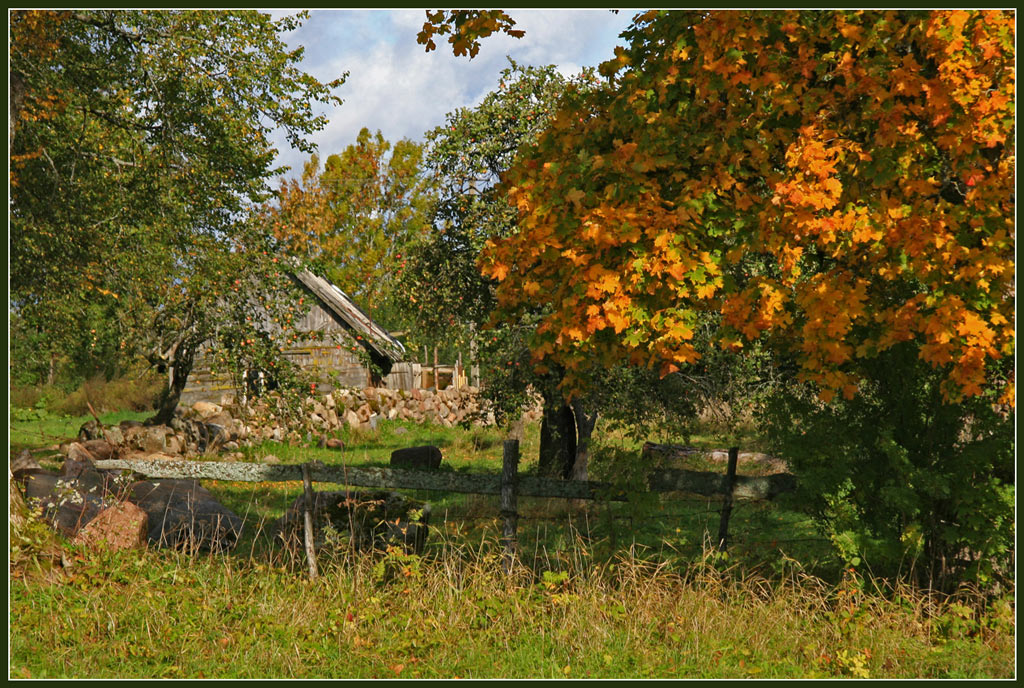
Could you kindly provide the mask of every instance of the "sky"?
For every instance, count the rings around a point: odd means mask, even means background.
[[[361,127],[378,130],[391,142],[406,138],[422,140],[424,133],[443,123],[447,113],[480,103],[485,95],[498,86],[500,72],[508,65],[507,56],[524,65],[554,65],[566,75],[578,74],[583,66],[595,66],[612,57],[614,46],[623,43],[617,37],[629,24],[634,12],[625,9],[616,15],[607,10],[507,10],[525,35],[521,40],[498,33],[483,40],[476,58],[454,57],[446,37],[434,38],[439,47],[429,54],[415,39],[425,20],[424,10],[315,10],[301,27],[282,37],[290,47],[305,47],[302,69],[324,83],[349,72],[348,79],[335,93],[344,100],[341,106],[320,109],[330,120],[325,128],[311,137],[322,159],[354,142]],[[290,166],[289,176],[298,176],[308,156],[289,147],[282,135],[273,138],[279,153],[276,164]],[[272,12],[275,17],[288,13]]]

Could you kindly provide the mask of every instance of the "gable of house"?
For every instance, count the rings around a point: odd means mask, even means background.
[[[309,311],[295,322],[295,330],[300,334],[283,352],[283,356],[302,369],[313,374],[325,390],[336,387],[406,386],[405,377],[412,378],[400,363],[405,357],[405,347],[354,303],[348,295],[330,282],[306,270],[299,270],[290,275],[312,297]],[[223,394],[235,394],[239,392],[227,374],[213,370],[204,356],[199,355],[180,402],[188,405],[200,400],[218,401]],[[377,377],[360,354],[359,346],[385,377]]]

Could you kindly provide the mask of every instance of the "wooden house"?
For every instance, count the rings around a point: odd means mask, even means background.
[[[420,364],[406,361],[405,347],[361,309],[336,285],[303,269],[292,275],[301,288],[307,292],[311,306],[308,312],[294,324],[301,337],[284,350],[284,356],[311,374],[317,382],[319,391],[326,392],[338,387],[385,387],[397,389],[412,389],[420,384]],[[211,372],[209,363],[200,356],[182,395],[181,403],[188,405],[200,400],[219,401],[224,394],[236,395],[245,394],[246,390],[238,390],[228,376]],[[268,382],[255,373],[248,381],[250,388],[260,389]],[[383,374],[376,373],[365,363],[370,360]]]

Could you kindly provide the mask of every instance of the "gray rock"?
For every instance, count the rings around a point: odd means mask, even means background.
[[[74,479],[68,479],[49,471],[30,473],[25,480],[25,498],[30,507],[40,507],[43,518],[65,537],[72,537],[109,505],[101,496],[93,491],[83,490],[81,485]]]
[[[398,468],[406,468],[420,470],[435,470],[439,468],[442,460],[442,454],[438,447],[431,445],[400,449],[393,451],[390,458],[390,466]]]
[[[119,426],[106,426],[103,430],[103,438],[111,444],[111,445],[116,446],[120,445],[124,443],[124,436],[123,432]]]
[[[83,424],[80,428],[78,434],[79,441],[86,441],[96,439],[102,439],[101,426],[97,421],[92,420]]]
[[[236,514],[219,503],[211,493],[194,480],[163,479],[156,481],[141,481],[131,485],[130,500],[147,512],[149,525],[148,539],[153,544],[193,551],[227,551],[234,547],[242,532],[244,522]]]
[[[15,480],[20,480],[32,473],[42,471],[40,464],[36,462],[31,452],[26,448],[10,461],[10,469]]]

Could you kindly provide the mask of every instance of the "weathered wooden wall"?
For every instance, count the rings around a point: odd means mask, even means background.
[[[321,337],[299,339],[282,353],[285,357],[303,369],[313,372],[321,390],[327,392],[337,387],[363,388],[373,385],[370,372],[358,355],[349,349],[351,342],[348,331],[333,318],[321,305],[314,303],[308,314],[296,322],[296,331],[321,333]],[[200,353],[181,399],[181,404],[190,405],[198,401],[219,402],[223,395],[238,393],[229,376],[222,371],[211,372],[210,359]],[[388,375],[384,382],[386,386],[398,389],[412,389],[419,385],[418,370],[414,371],[411,364],[395,364],[397,374]]]

